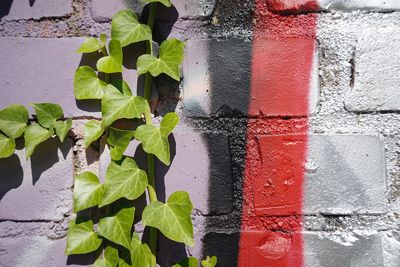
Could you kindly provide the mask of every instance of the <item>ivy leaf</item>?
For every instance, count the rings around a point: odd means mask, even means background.
[[[133,135],[133,131],[122,130],[114,128],[110,128],[109,133],[107,138],[107,142],[110,146],[111,147],[110,152],[112,160],[116,161],[121,160],[122,156],[129,144]]]
[[[95,120],[91,120],[87,123],[86,124],[84,130],[84,145],[87,149],[90,145],[90,144],[100,138],[104,131],[104,128],[102,128],[101,123],[101,121]]]
[[[0,159],[9,157],[14,153],[15,149],[15,140],[11,137],[4,136],[4,135],[0,133]]]
[[[107,40],[108,37],[106,33],[101,33],[99,37],[100,42],[102,45],[103,48],[106,44]]]
[[[106,83],[98,78],[96,73],[93,69],[88,66],[82,66],[77,69],[74,78],[74,90],[75,98],[79,100],[92,99],[101,99],[104,93],[104,90],[107,85]]]
[[[50,128],[53,127],[56,121],[57,120],[63,117],[63,111],[61,107],[57,104],[49,103],[31,103],[31,105],[35,110],[38,120],[40,125],[46,128]]]
[[[11,105],[6,108],[0,111],[0,130],[6,134],[6,135],[15,139],[21,136],[24,132],[27,126],[28,118],[29,120],[29,115],[28,111],[24,106],[18,105]]]
[[[112,84],[108,84],[104,89],[104,93],[118,94],[122,94],[122,92],[117,88],[113,85]]]
[[[133,233],[131,243],[131,251],[130,249],[131,255],[132,267],[151,267],[152,255],[151,251],[147,244],[142,244],[137,233]]]
[[[74,201],[74,212],[76,213],[82,210],[98,205],[101,201],[104,193],[104,189],[97,176],[91,172],[84,172],[75,177],[74,191],[73,195]]]
[[[97,259],[94,264],[93,267],[117,267],[117,265],[119,260],[118,255],[118,250],[112,247],[108,246],[107,246],[104,252],[104,256],[102,259],[100,258]]]
[[[82,44],[76,51],[76,53],[90,53],[98,51],[104,47],[104,43],[96,38],[92,37],[87,37]]]
[[[110,83],[116,88],[123,94],[128,96],[132,96],[132,92],[129,86],[125,81],[121,80],[115,80]]]
[[[174,241],[184,243],[189,246],[194,246],[193,231],[193,226],[191,220],[192,203],[187,192],[179,191],[172,194],[168,199],[166,204],[158,201],[153,202],[147,205],[144,210],[142,216],[142,221],[143,225],[157,228],[168,238]]]
[[[67,255],[80,254],[84,254],[89,253],[98,249],[102,242],[102,241],[93,230],[93,221],[91,220],[79,223],[76,223],[76,219],[70,220],[67,236],[67,243],[65,253]]]
[[[101,207],[107,205],[113,202],[118,199],[123,198],[130,200],[136,199],[141,196],[144,192],[147,186],[148,182],[146,172],[138,168],[136,162],[132,159],[127,157],[123,161],[121,165],[119,165],[114,162],[111,163],[107,169],[106,173],[105,184],[104,182],[105,191],[102,203],[98,206]]]
[[[25,139],[26,159],[27,159],[32,155],[36,146],[43,142],[52,136],[54,133],[53,129],[49,129],[49,130],[44,128],[38,124],[35,123],[26,128],[25,135]]]
[[[161,3],[166,6],[169,7],[172,5],[171,0],[143,0],[144,2],[149,3],[153,2],[157,2]]]
[[[168,136],[173,130],[179,122],[179,118],[174,111],[165,115],[161,123],[159,128],[153,125],[142,125],[138,127],[135,133],[135,138],[141,142],[145,152],[153,154],[157,156],[164,164],[169,165],[170,163],[170,148],[168,138]]]
[[[152,40],[152,33],[150,27],[144,24],[139,23],[136,14],[129,10],[121,10],[114,16],[112,20],[111,31],[111,35],[112,39],[116,39],[116,40],[120,41],[122,48],[132,43],[148,40]]]
[[[122,118],[129,119],[136,118],[140,118],[143,113],[149,108],[147,101],[141,97],[135,96],[128,96],[120,94],[110,94],[108,93],[104,95],[102,102],[102,124],[103,128],[104,128],[110,125],[115,121]]]
[[[212,257],[207,256],[207,258],[201,262],[202,267],[215,267],[217,263],[217,258],[216,256],[212,256]]]
[[[102,236],[115,243],[123,246],[129,250],[131,249],[130,242],[131,230],[134,220],[135,207],[125,208],[120,210],[116,215],[109,217],[105,217],[101,219],[98,225],[98,233]]]
[[[160,55],[158,59],[152,55],[146,54],[139,57],[137,61],[137,70],[139,75],[149,72],[155,77],[160,75],[161,73],[165,73],[174,79],[178,81],[180,80],[179,67],[182,63],[183,59],[183,50],[185,46],[185,43],[177,39],[173,38],[165,41],[161,44],[160,49]]]
[[[67,121],[56,121],[56,123],[54,125],[55,130],[61,142],[63,142],[65,138],[68,133],[68,132],[72,126],[72,120],[70,119],[65,120]]]
[[[103,57],[98,60],[97,65],[96,65],[98,70],[105,73],[115,73],[122,72],[122,58],[123,58],[121,45],[119,41],[117,40],[111,40],[109,43],[109,51],[110,55],[108,56]]]
[[[198,267],[199,261],[198,263],[198,259],[192,256],[190,257],[189,257],[182,261],[172,266],[173,267]]]

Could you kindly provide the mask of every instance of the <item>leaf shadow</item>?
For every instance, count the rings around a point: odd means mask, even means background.
[[[17,188],[22,184],[24,175],[23,170],[19,157],[14,153],[11,157],[0,159],[0,200],[11,190]]]
[[[0,3],[0,19],[4,17],[9,14],[13,1],[14,0],[2,0]],[[31,1],[33,0],[29,0]]]

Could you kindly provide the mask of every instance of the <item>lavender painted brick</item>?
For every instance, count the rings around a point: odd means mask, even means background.
[[[170,142],[172,149],[172,162],[169,168],[159,162],[156,163],[156,172],[158,192],[161,192],[158,197],[163,201],[176,191],[188,191],[195,209],[199,210],[201,214],[205,215],[226,214],[231,212],[233,208],[233,183],[231,175],[231,163],[228,140],[226,136],[211,134],[187,133],[175,133]],[[124,155],[134,156],[140,167],[146,168],[146,159],[141,149],[137,149],[139,144],[133,140]],[[100,160],[100,175],[104,180],[106,170],[111,160],[109,156],[109,152],[107,147],[105,147]]]
[[[73,167],[71,150],[72,142],[70,139],[66,139],[62,145],[57,139],[51,139],[39,145],[30,159],[26,162],[24,150],[17,150],[15,155],[5,159],[0,159],[0,220],[51,220],[60,221],[71,210],[72,204]]]
[[[7,5],[7,3],[0,3],[0,9],[1,13],[5,13],[7,15],[0,19],[5,20],[9,20],[32,19],[39,19],[47,17],[61,17],[66,16],[72,14],[73,10],[72,5],[72,0],[40,0],[32,1],[18,0],[6,1],[11,3]]]
[[[358,112],[391,111],[400,111],[400,52],[397,51],[400,46],[400,27],[387,27],[389,28],[369,29],[362,32],[359,38],[355,56],[354,85],[347,95],[345,101],[345,105],[348,110]]]

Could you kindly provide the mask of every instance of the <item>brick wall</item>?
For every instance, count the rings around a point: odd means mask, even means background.
[[[396,0],[256,0],[173,0],[175,8],[159,10],[155,36],[160,39],[167,34],[187,41],[186,56],[182,71],[183,80],[179,84],[163,77],[156,80],[158,105],[156,110],[162,115],[169,111],[177,111],[182,121],[171,139],[173,160],[169,169],[157,162],[157,185],[162,200],[176,190],[189,190],[194,206],[195,248],[186,248],[161,238],[159,244],[160,266],[169,266],[187,255],[217,255],[221,266],[400,266],[400,36],[400,2]],[[83,149],[83,126],[88,119],[100,117],[99,102],[75,101],[73,94],[73,77],[75,69],[81,64],[94,64],[96,55],[82,57],[74,52],[85,37],[109,31],[111,16],[121,8],[132,8],[140,15],[144,6],[137,1],[75,0],[49,1],[6,0],[0,2],[0,109],[14,103],[55,102],[64,107],[65,115],[75,119],[67,142],[48,141],[39,146],[31,159],[26,162],[22,143],[11,158],[0,160],[0,266],[77,266],[93,264],[94,256],[68,257],[63,254],[68,219],[71,215],[73,176],[85,170],[95,171],[101,178],[110,159],[103,141],[87,150]],[[133,89],[141,83],[132,64],[126,63],[124,75]],[[139,165],[144,165],[137,143],[132,142],[125,154],[137,157]]]

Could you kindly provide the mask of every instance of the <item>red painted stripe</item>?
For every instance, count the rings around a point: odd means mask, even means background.
[[[238,266],[303,266],[303,243],[301,234],[303,187],[304,170],[293,163],[306,162],[307,145],[309,93],[315,46],[315,36],[317,15],[287,16],[276,15],[268,11],[264,1],[256,0],[255,25],[253,31],[253,46],[249,113],[252,115],[275,116],[275,118],[261,119],[249,119],[247,127],[246,161],[243,186],[242,223],[239,250]],[[299,118],[283,119],[277,115],[294,116]]]

